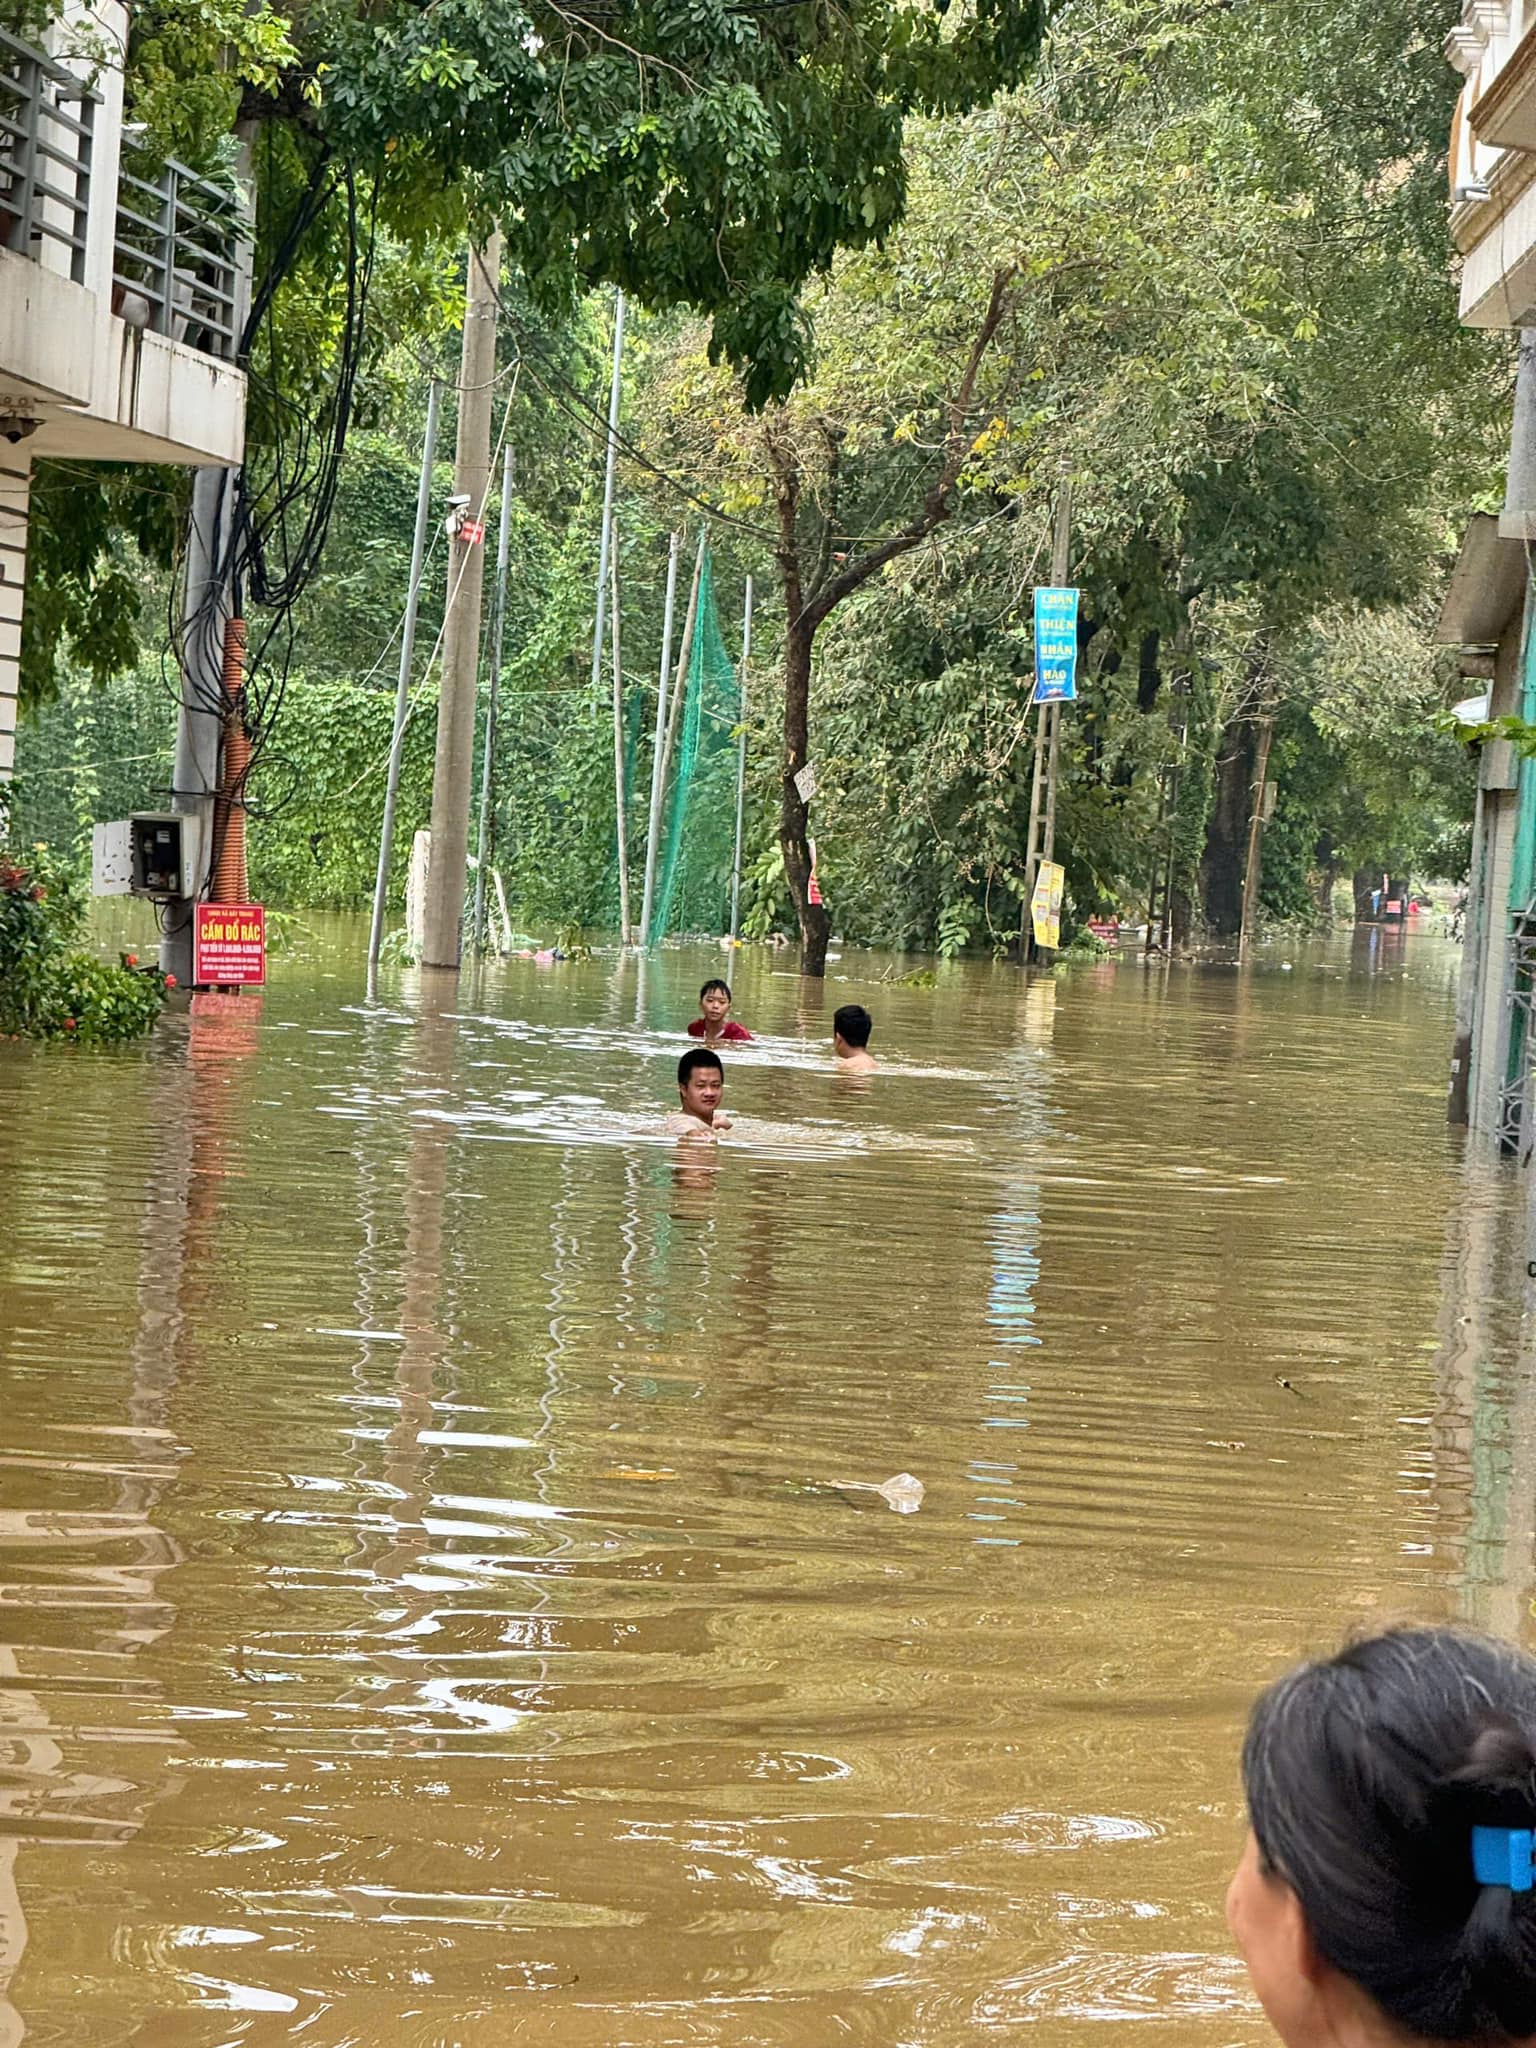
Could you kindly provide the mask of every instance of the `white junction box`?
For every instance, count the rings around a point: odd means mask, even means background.
[[[127,819],[94,825],[92,834],[93,892],[98,895],[133,895],[158,899],[194,899],[201,891],[202,822],[196,815],[179,813],[140,813]]]

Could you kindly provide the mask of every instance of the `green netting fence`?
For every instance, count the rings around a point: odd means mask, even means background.
[[[721,634],[713,587],[712,560],[706,549],[701,571],[698,607],[672,775],[663,810],[665,821],[648,945],[674,933],[718,934],[727,932],[734,839],[739,683]]]

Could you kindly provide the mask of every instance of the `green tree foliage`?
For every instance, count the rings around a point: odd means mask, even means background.
[[[1469,799],[1464,757],[1431,729],[1436,694],[1426,610],[1466,513],[1485,499],[1503,458],[1509,378],[1505,343],[1458,328],[1445,229],[1444,149],[1456,83],[1438,49],[1454,0],[1072,0],[1034,76],[995,105],[965,108],[1001,65],[1001,15],[708,5],[538,12],[535,44],[500,50],[506,14],[343,6],[283,30],[297,54],[244,81],[245,109],[271,118],[269,179],[290,205],[320,150],[333,148],[377,182],[391,327],[368,360],[325,574],[305,597],[297,662],[257,822],[266,886],[293,901],[355,902],[370,887],[376,797],[356,774],[383,754],[422,419],[418,352],[451,325],[458,280],[434,235],[553,178],[548,218],[510,228],[525,274],[507,283],[504,382],[519,481],[499,754],[498,853],[518,917],[537,926],[612,918],[614,897],[611,727],[587,688],[607,307],[574,296],[584,278],[618,277],[664,311],[632,326],[624,431],[673,481],[621,464],[621,560],[636,781],[647,776],[666,530],[697,514],[677,485],[719,504],[714,546],[726,624],[733,640],[741,576],[757,577],[746,898],[749,932],[791,920],[805,897],[801,829],[786,831],[783,731],[789,644],[808,613],[804,744],[818,773],[818,872],[848,935],[955,950],[1017,933],[1031,747],[1029,586],[1045,579],[1052,500],[1063,476],[1074,488],[1073,578],[1084,590],[1082,701],[1066,721],[1057,850],[1079,917],[1171,881],[1180,926],[1238,893],[1259,730],[1273,728],[1268,773],[1280,799],[1265,836],[1265,907],[1274,916],[1301,915],[1327,894],[1331,876],[1454,858]],[[855,76],[842,36],[857,16],[880,118],[938,107],[908,124],[866,219],[836,151],[809,181],[787,109],[803,89],[810,137],[837,118]],[[335,345],[336,246],[316,241],[313,302],[279,336],[281,377],[299,381]],[[569,59],[573,95],[546,129],[492,120],[542,106],[539,66]],[[683,89],[715,38],[739,39],[689,102],[705,133],[683,137]],[[701,179],[693,215],[671,198],[646,213],[663,171]],[[695,230],[716,237],[721,277],[697,291]],[[345,767],[326,760],[327,718],[351,719]],[[428,573],[422,646],[441,607],[438,565]],[[763,236],[783,234],[784,266],[767,287]],[[332,823],[326,804],[373,807],[353,826]]]
[[[177,153],[207,175],[232,177],[241,131],[257,187],[257,277],[282,268],[280,297],[252,348],[249,462],[260,497],[278,491],[266,468],[333,375],[350,295],[358,280],[354,215],[338,204],[320,205],[294,248],[291,232],[313,194],[343,182],[382,239],[374,309],[377,333],[415,332],[435,350],[446,310],[444,249],[468,228],[501,222],[515,276],[545,311],[570,311],[582,287],[609,280],[652,307],[698,306],[714,318],[714,348],[741,368],[755,402],[787,391],[807,359],[799,289],[843,247],[877,240],[899,218],[904,201],[903,121],[910,111],[972,106],[1022,74],[1041,36],[1042,0],[969,0],[951,16],[946,0],[750,0],[582,0],[573,5],[347,0],[317,8],[211,0],[147,0],[133,9],[124,91],[149,147]],[[98,674],[126,664],[131,607],[122,600],[119,529],[137,537],[151,520],[128,482],[114,498],[73,490],[73,526],[46,482],[34,510],[39,617],[26,626],[25,683],[29,698],[48,692],[60,644],[73,640]]]
[[[908,113],[972,107],[1024,73],[1044,26],[1041,0],[972,0],[951,12],[944,0],[768,0],[629,0],[485,7],[480,0],[448,0],[428,10],[403,0],[298,18],[301,62],[294,82],[314,89],[316,129],[350,159],[380,168],[388,202],[459,185],[472,194],[480,218],[501,221],[512,266],[547,308],[566,304],[580,283],[615,282],[643,305],[705,309],[714,321],[712,352],[742,370],[751,404],[784,395],[806,363],[807,335],[796,293],[844,247],[876,242],[900,219],[905,196],[903,122]]]
[[[1444,222],[1443,157],[1455,87],[1438,48],[1451,8],[1274,0],[1263,8],[1170,7],[1155,0],[1087,0],[1061,13],[1035,82],[990,110],[916,133],[906,221],[881,247],[846,257],[816,305],[816,373],[780,413],[758,426],[695,352],[681,351],[655,404],[657,444],[709,472],[731,505],[766,518],[792,470],[816,591],[905,531],[918,551],[830,623],[818,646],[810,753],[838,769],[817,800],[824,873],[832,876],[846,828],[872,893],[838,903],[847,922],[933,939],[1006,929],[998,899],[1020,886],[1026,782],[999,731],[1004,702],[1017,718],[1028,667],[1027,588],[1045,577],[1050,500],[1063,477],[1075,486],[1073,578],[1085,591],[1083,707],[1069,722],[1059,836],[1078,908],[1144,890],[1150,867],[1170,870],[1178,921],[1189,922],[1216,829],[1245,846],[1248,792],[1217,788],[1269,701],[1254,677],[1311,670],[1304,651],[1346,617],[1410,603],[1436,578],[1458,514],[1480,501],[1502,459],[1508,362],[1505,345],[1457,327]],[[982,304],[1003,277],[1007,312],[965,401],[966,456],[942,524],[917,533],[947,451]],[[1450,765],[1420,724],[1402,736],[1442,779]],[[903,875],[917,856],[924,880],[908,897],[875,848]],[[1429,809],[1465,800],[1453,775]],[[990,620],[984,653],[967,621]],[[1421,638],[1413,674],[1429,674]]]
[[[1321,618],[1297,645],[1281,699],[1272,768],[1279,792],[1276,814],[1265,833],[1262,903],[1277,918],[1299,918],[1327,912],[1335,879],[1369,868],[1425,875],[1460,875],[1466,864],[1476,765],[1465,748],[1439,721],[1446,690],[1429,646],[1431,617],[1422,608]]]
[[[85,466],[61,461],[39,463],[33,479],[24,620],[22,691],[24,704],[41,702],[55,694],[66,668],[101,685],[136,665],[145,637],[154,631],[153,613],[145,611],[146,578],[158,591],[178,545],[187,505],[185,476],[172,470]]]
[[[110,689],[100,689],[89,669],[66,666],[55,694],[28,714],[18,755],[18,774],[9,791],[12,833],[20,846],[43,842],[81,866],[88,857],[93,822],[166,806],[171,790],[175,716],[175,688],[153,660],[117,678]]]

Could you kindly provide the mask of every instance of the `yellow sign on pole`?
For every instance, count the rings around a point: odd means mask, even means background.
[[[1053,862],[1042,862],[1038,869],[1031,901],[1031,917],[1036,946],[1043,951],[1054,951],[1060,948],[1060,922],[1064,882],[1064,868]]]

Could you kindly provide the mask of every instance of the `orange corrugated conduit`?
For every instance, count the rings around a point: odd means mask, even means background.
[[[246,849],[245,779],[251,756],[251,744],[244,720],[246,625],[241,617],[227,619],[224,631],[223,682],[227,703],[224,725],[223,767],[215,811],[217,858],[210,900],[221,903],[244,903],[249,900]]]

